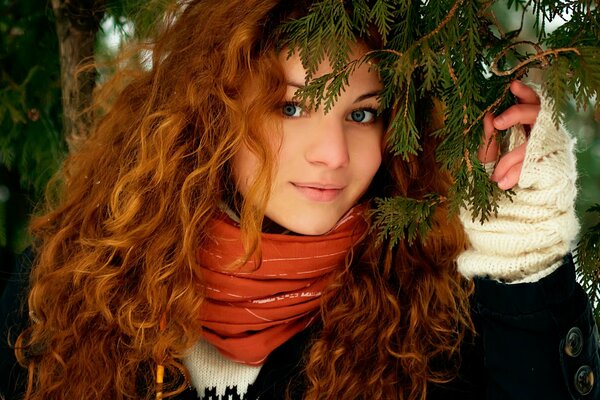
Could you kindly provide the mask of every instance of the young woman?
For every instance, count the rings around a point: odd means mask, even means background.
[[[89,141],[66,161],[59,178],[61,185],[46,212],[33,220],[34,253],[23,258],[21,267],[33,262],[28,299],[29,322],[15,344],[19,366],[9,366],[2,375],[5,395],[30,399],[162,398],[235,399],[331,398],[336,399],[597,399],[600,362],[595,327],[585,294],[575,282],[569,247],[578,230],[573,208],[575,174],[571,139],[552,124],[547,103],[519,81],[510,86],[520,104],[484,121],[486,140],[479,158],[492,167],[491,179],[515,191],[512,201],[503,200],[497,216],[483,225],[471,221],[468,211],[451,218],[443,207],[436,213],[432,231],[417,243],[402,242],[393,247],[377,240],[367,213],[375,196],[403,195],[418,198],[429,192],[445,193],[450,179],[436,167],[433,138],[423,134],[424,153],[408,161],[392,156],[386,147],[386,120],[377,113],[382,85],[375,69],[365,62],[351,74],[348,84],[330,111],[301,108],[294,95],[304,84],[306,72],[296,53],[281,49],[277,26],[306,12],[309,2],[196,0],[181,3],[177,19],[155,40],[152,68],[133,77],[118,74],[112,84],[124,86],[111,109],[99,119]],[[499,147],[493,140],[495,129],[514,128],[508,150],[497,162]],[[358,59],[374,44],[365,38],[352,47],[351,59]],[[432,129],[431,107],[420,122],[423,132]],[[328,60],[322,61],[317,77],[331,70]],[[521,124],[531,129],[527,139]]]

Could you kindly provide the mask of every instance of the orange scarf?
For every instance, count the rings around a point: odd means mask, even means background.
[[[244,252],[240,239],[239,226],[224,214],[209,225],[207,243],[198,251],[198,262],[206,295],[200,318],[204,337],[225,356],[234,361],[250,365],[262,365],[271,351],[308,326],[319,312],[321,294],[337,273],[344,269],[346,255],[365,233],[367,224],[363,216],[366,206],[360,205],[351,209],[329,233],[318,236],[304,236],[262,233],[262,264],[255,271],[255,261],[249,261],[241,267],[233,269],[229,268]]]

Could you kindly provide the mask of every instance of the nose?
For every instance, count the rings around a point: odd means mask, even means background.
[[[310,135],[311,140],[305,151],[305,158],[312,164],[325,166],[331,169],[335,169],[344,167],[348,165],[350,159],[344,126],[342,121],[333,117],[333,112],[320,118]]]

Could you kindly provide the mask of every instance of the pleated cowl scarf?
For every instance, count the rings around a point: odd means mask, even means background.
[[[322,293],[335,276],[343,270],[347,254],[366,232],[367,226],[364,215],[367,206],[359,205],[351,209],[329,233],[317,236],[306,236],[263,233],[261,237],[262,262],[257,270],[255,261],[250,260],[240,267],[230,268],[245,253],[240,238],[240,227],[224,213],[212,221],[208,228],[208,239],[198,252],[198,263],[206,297],[202,307],[200,318],[203,337],[218,349],[221,354],[233,361],[249,365],[262,365],[272,351],[309,325],[319,312]]]

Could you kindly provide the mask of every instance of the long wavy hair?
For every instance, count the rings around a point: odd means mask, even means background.
[[[256,0],[180,0],[164,20],[152,45],[151,67],[120,71],[98,92],[96,112],[99,116],[85,145],[71,154],[48,190],[46,206],[31,223],[36,255],[28,301],[32,325],[20,335],[16,345],[19,361],[29,369],[26,399],[149,398],[154,395],[154,375],[158,363],[166,367],[165,398],[186,388],[187,372],[180,360],[201,336],[198,318],[204,295],[198,290],[195,253],[204,240],[205,226],[217,210],[220,202],[232,193],[229,161],[243,143],[254,151],[264,165],[239,207],[243,239],[249,256],[260,250],[260,236],[274,162],[266,136],[278,128],[275,116],[285,94],[284,74],[277,57],[277,27],[282,21],[305,14],[310,1]],[[450,380],[456,368],[459,344],[471,326],[468,301],[470,288],[456,271],[454,260],[465,244],[460,223],[439,207],[431,234],[414,244],[403,242],[392,248],[369,232],[352,263],[339,275],[322,307],[322,328],[306,354],[307,398],[378,398],[425,399],[428,383]],[[387,155],[377,178],[377,194],[419,197],[432,191],[445,193],[450,179],[435,168],[434,145],[425,134],[424,153],[407,161]],[[423,118],[422,129],[428,129],[434,122]],[[109,98],[112,106],[104,112],[100,110]],[[248,91],[248,82],[261,89]]]

